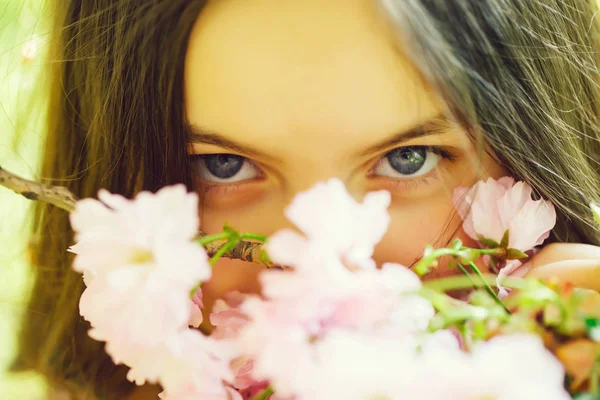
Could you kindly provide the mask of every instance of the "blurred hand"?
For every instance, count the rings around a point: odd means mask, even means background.
[[[577,287],[588,289],[600,292],[600,247],[586,244],[564,243],[553,243],[545,247],[532,258],[531,263],[531,268],[526,276],[547,279],[557,279],[561,282],[570,283]]]

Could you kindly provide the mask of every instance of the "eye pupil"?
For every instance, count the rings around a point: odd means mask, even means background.
[[[220,179],[227,179],[232,177],[238,173],[243,166],[244,161],[244,157],[231,154],[217,154],[213,155],[206,155],[204,161],[209,172]]]
[[[405,175],[410,175],[419,171],[425,163],[427,156],[427,152],[426,148],[420,147],[404,147],[391,151],[387,156],[388,160],[391,166],[398,172]]]

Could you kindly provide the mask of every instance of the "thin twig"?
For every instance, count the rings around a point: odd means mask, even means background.
[[[0,167],[0,185],[4,186],[8,188],[30,200],[35,200],[54,205],[71,213],[75,208],[76,198],[67,188],[60,186],[45,185],[38,182],[28,180],[20,177]]]
[[[224,258],[241,260],[243,261],[260,264],[268,268],[276,268],[281,269],[282,267],[269,261],[265,261],[265,256],[263,243],[250,241],[240,240],[232,249],[225,251],[221,257]],[[209,257],[212,257],[219,252],[222,247],[227,245],[228,241],[226,240],[220,240],[204,245],[204,246]],[[208,236],[204,231],[199,231],[197,238]]]
[[[77,199],[66,187],[48,185],[25,179],[0,167],[0,186],[4,186],[30,200],[34,200],[53,205],[69,212],[74,212]],[[223,254],[222,257],[232,259],[237,259],[249,262],[262,264],[268,268],[280,268],[276,264],[266,261],[264,255],[263,243],[259,242],[241,240],[237,245]],[[227,240],[220,240],[204,245],[210,258],[217,253],[227,242]],[[202,231],[199,231],[197,239],[208,235]]]

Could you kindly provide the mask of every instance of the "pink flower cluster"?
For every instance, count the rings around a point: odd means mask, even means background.
[[[532,188],[524,182],[516,182],[512,177],[504,177],[497,180],[490,178],[485,181],[480,181],[470,188],[462,187],[455,190],[454,199],[458,211],[463,221],[463,228],[466,234],[476,240],[488,239],[500,243],[507,230],[509,234],[508,248],[516,249],[522,252],[527,252],[542,244],[549,236],[551,230],[556,223],[556,213],[554,207],[548,200],[532,200]],[[507,276],[523,276],[528,272],[529,266],[518,260],[510,260],[498,273],[498,284]],[[509,292],[500,286],[500,296],[504,296]]]
[[[475,347],[472,353],[463,353],[454,334],[443,330],[431,333],[427,330],[435,311],[431,303],[420,295],[421,281],[410,269],[389,262],[378,269],[371,255],[388,228],[390,195],[386,192],[368,193],[363,202],[354,201],[339,180],[332,179],[298,195],[285,212],[302,233],[284,229],[269,238],[266,247],[271,259],[290,268],[264,271],[261,275],[261,296],[232,293],[215,303],[210,321],[217,329],[208,337],[188,326],[197,327],[201,321],[202,296],[199,290],[189,299],[197,284],[210,278],[210,269],[205,251],[192,240],[197,230],[197,197],[178,186],[163,189],[156,194],[142,193],[133,201],[101,191],[99,200],[81,200],[71,218],[79,242],[70,249],[77,254],[73,268],[83,273],[86,285],[79,311],[91,323],[90,337],[106,342],[106,350],[115,360],[131,367],[128,378],[136,383],[157,382],[165,389],[160,398],[171,400],[215,399],[236,400],[251,398],[270,386],[276,391],[271,399],[318,400],[345,399],[520,399],[539,398],[560,400],[569,398],[562,386],[564,371],[536,337],[521,335],[501,337]],[[506,225],[484,234],[496,239],[497,233],[521,228],[513,218],[497,217]],[[528,204],[525,189],[506,200],[506,204]],[[527,242],[515,233],[514,246]],[[473,235],[482,234],[475,217]]]
[[[253,376],[257,379],[268,380],[276,387],[278,395],[300,399],[318,399],[316,382],[328,373],[330,366],[322,362],[320,354],[332,333],[352,333],[376,342],[393,337],[400,342],[424,331],[435,311],[430,303],[417,294],[422,282],[413,272],[399,265],[387,264],[378,270],[371,257],[375,245],[385,233],[389,220],[386,210],[390,200],[389,192],[369,193],[362,204],[358,203],[348,194],[340,181],[332,180],[299,195],[286,210],[286,216],[302,230],[303,235],[290,230],[279,231],[267,241],[267,250],[273,261],[291,266],[293,270],[264,272],[261,276],[263,297],[250,297],[239,307],[249,320],[238,336],[242,352],[254,360]]]
[[[386,264],[377,270],[371,257],[389,222],[386,211],[390,196],[384,192],[368,194],[362,204],[353,200],[339,181],[332,180],[298,196],[286,211],[287,217],[299,227],[303,234],[290,230],[280,231],[268,240],[267,249],[273,261],[292,266],[292,270],[264,272],[261,277],[262,296],[247,296],[219,309],[216,334],[228,331],[236,336],[241,358],[247,368],[247,385],[271,383],[280,398],[301,400],[360,399],[469,399],[481,398],[510,399],[526,398],[532,392],[549,399],[569,399],[562,386],[563,368],[535,336],[506,336],[481,345],[471,354],[462,352],[454,335],[447,331],[427,332],[428,323],[434,312],[432,305],[417,294],[422,282],[413,272],[399,265]],[[529,356],[518,368],[511,368],[508,360],[516,354]],[[332,227],[343,227],[338,231],[331,231]]]
[[[197,210],[198,202],[196,194],[187,194],[183,185],[165,188],[154,194],[142,192],[133,201],[100,190],[99,200],[87,199],[78,202],[76,209],[71,215],[71,223],[76,233],[77,244],[69,249],[76,254],[73,266],[75,270],[83,273],[86,287],[80,300],[80,313],[93,326],[88,335],[97,340],[106,342],[106,350],[116,363],[123,363],[131,367],[127,377],[138,384],[159,382],[164,388],[163,399],[223,399],[228,395],[222,383],[224,379],[233,380],[228,365],[228,348],[194,330],[190,330],[188,325],[198,327],[202,319],[198,305],[190,299],[189,294],[199,282],[210,278],[211,272],[204,249],[192,241],[197,232],[198,223]]]

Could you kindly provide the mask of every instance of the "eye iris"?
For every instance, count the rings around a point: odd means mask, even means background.
[[[240,171],[243,165],[244,158],[240,156],[229,154],[217,154],[215,155],[209,155],[205,157],[205,161],[206,167],[210,173],[221,179],[231,178]]]
[[[388,160],[391,166],[398,172],[405,175],[410,175],[415,173],[421,169],[425,163],[427,154],[426,149],[417,147],[406,147],[394,150],[387,155]]]

